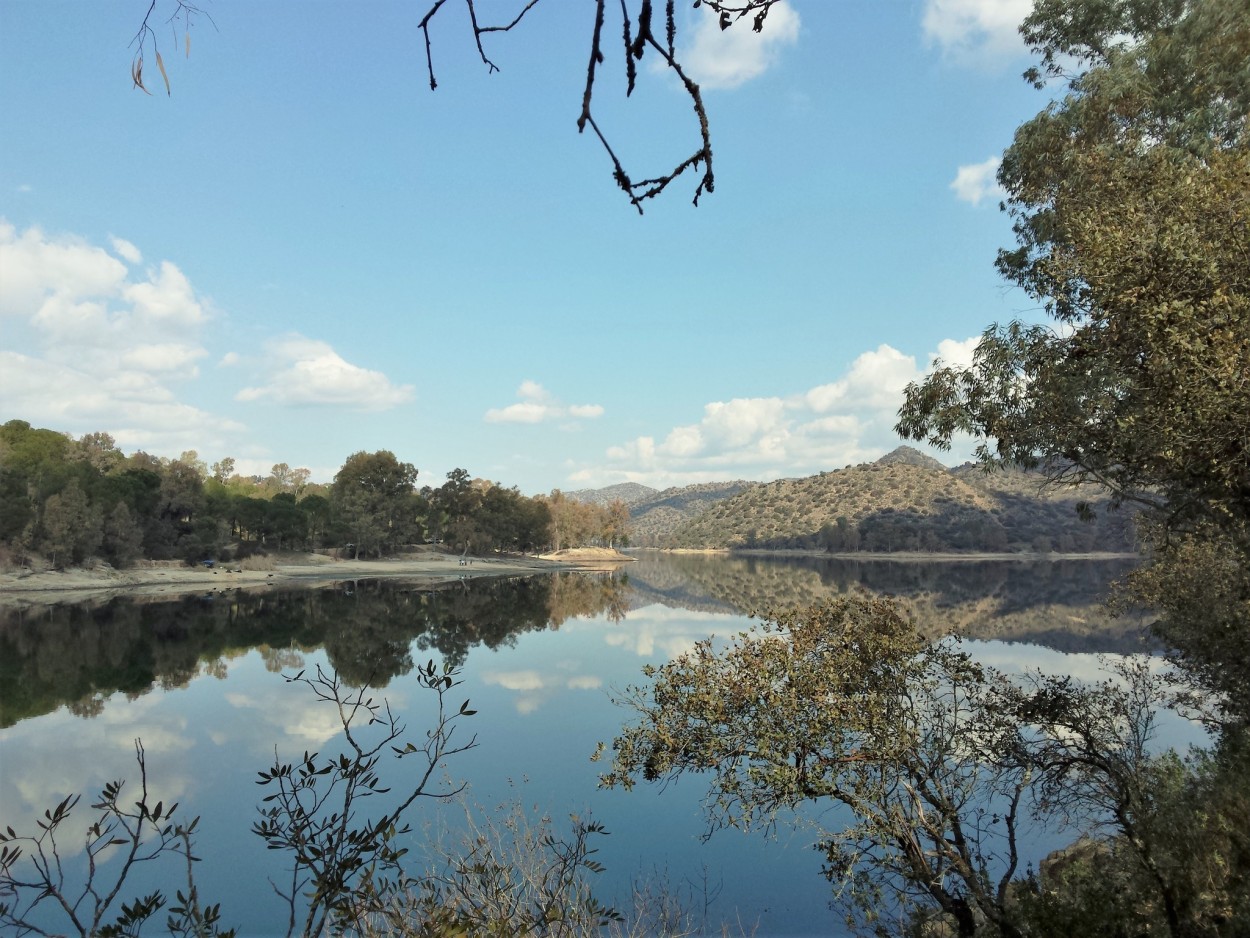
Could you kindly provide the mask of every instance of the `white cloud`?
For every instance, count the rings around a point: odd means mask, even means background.
[[[924,376],[917,359],[884,344],[857,357],[843,376],[835,381],[784,397],[744,398],[706,404],[701,421],[671,428],[658,444],[656,435],[641,436],[606,450],[606,464],[580,468],[570,476],[573,483],[590,486],[633,481],[660,487],[736,478],[763,480],[807,475],[877,458],[900,444],[893,429],[906,385]],[[937,357],[950,364],[969,364],[978,337],[960,341],[946,339],[924,361],[927,367]]]
[[[960,59],[992,58],[1002,59],[1023,51],[1024,47],[1018,32],[1019,26],[1032,9],[1032,0],[927,0],[922,25],[925,38],[940,45],[944,51]]]
[[[169,372],[193,375],[198,372],[193,362],[207,355],[207,351],[198,346],[175,343],[136,345],[121,355],[121,364],[126,367],[149,373]]]
[[[132,265],[142,263],[142,255],[138,248],[132,243],[124,239],[112,236],[111,241],[115,253]]]
[[[6,349],[0,355],[0,395],[5,411],[70,432],[108,430],[125,449],[138,446],[164,453],[190,448],[210,449],[243,426],[180,401],[173,387],[197,376],[196,362],[208,354],[199,337],[210,315],[183,272],[170,261],[134,271],[118,257],[136,265],[143,257],[133,243],[114,236],[110,251],[71,235],[50,236],[35,226],[20,232],[0,218],[0,309],[14,324],[6,336]]]
[[[995,200],[1002,198],[1006,194],[1004,189],[997,183],[996,174],[1002,160],[997,157],[991,157],[981,163],[959,166],[955,179],[950,184],[950,188],[959,200],[964,201],[976,206],[984,199],[991,198]]]
[[[240,389],[235,398],[241,401],[271,400],[283,405],[340,407],[368,411],[380,411],[411,401],[415,393],[412,385],[394,385],[383,373],[353,365],[338,355],[328,343],[294,333],[266,342],[266,370],[271,372],[265,384]]]
[[[117,296],[128,273],[125,265],[101,248],[92,246],[75,237],[49,238],[38,228],[32,226],[19,235],[10,223],[0,220],[0,312],[24,317],[33,314],[53,294],[74,298],[93,296]]]
[[[931,357],[931,363],[939,359],[945,364],[966,368],[972,365],[975,351],[980,341],[981,336],[974,336],[962,341],[947,339],[939,343],[936,353]]]
[[[126,285],[122,296],[131,303],[136,326],[145,329],[168,329],[179,330],[200,326],[207,320],[207,314],[195,297],[190,282],[178,267],[169,261],[162,261],[158,270],[148,272],[148,280]]]
[[[535,424],[547,421],[572,418],[577,419],[594,419],[604,414],[604,408],[596,404],[564,405],[540,384],[531,380],[524,380],[517,391],[519,402],[500,408],[489,409],[483,418],[489,423],[524,423]]]
[[[224,437],[244,431],[243,425],[178,401],[156,376],[124,370],[108,375],[7,351],[0,351],[0,397],[6,412],[58,428],[106,428],[124,450],[137,448],[174,453],[191,448],[207,449],[206,442],[217,448]]]
[[[679,58],[692,77],[704,89],[727,89],[734,88],[761,75],[775,62],[783,49],[797,41],[800,29],[799,13],[783,1],[772,7],[760,33],[754,31],[751,17],[733,21],[729,28],[721,30],[717,15],[707,7],[699,9],[689,46],[679,50]]]
[[[916,376],[916,366],[913,358],[883,344],[873,351],[861,354],[853,363],[845,378],[809,390],[805,395],[805,403],[814,413],[825,413],[835,408],[868,409],[873,410],[896,409],[901,401],[901,392]]]

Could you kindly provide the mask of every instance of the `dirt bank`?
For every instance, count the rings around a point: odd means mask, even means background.
[[[528,575],[572,569],[600,569],[605,557],[579,559],[570,555],[552,559],[529,557],[465,557],[430,551],[379,560],[342,560],[318,554],[286,554],[205,568],[172,561],[148,561],[122,571],[103,565],[88,569],[36,572],[24,569],[0,570],[0,606],[69,602],[115,594],[139,595],[192,593],[210,590],[299,586],[367,578],[394,578],[434,584],[471,578]]]

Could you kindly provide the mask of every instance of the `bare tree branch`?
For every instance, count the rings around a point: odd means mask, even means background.
[[[612,163],[613,178],[641,215],[645,201],[658,196],[687,171],[701,172],[692,203],[697,205],[702,194],[714,192],[711,140],[708,117],[699,85],[691,78],[677,57],[676,44],[677,25],[674,0],[665,0],[665,34],[662,42],[657,39],[652,27],[654,13],[652,0],[638,0],[636,25],[631,21],[629,0],[620,0],[625,72],[626,97],[632,95],[637,79],[637,63],[650,48],[676,74],[695,111],[699,133],[699,147],[668,172],[636,180],[630,175],[594,115],[592,103],[599,67],[605,62],[602,40],[606,16],[606,0],[597,0],[581,108],[577,122],[579,134],[590,126]],[[751,16],[753,31],[761,31],[769,11],[779,0],[699,0],[694,4],[718,15],[720,28],[725,29],[744,17]],[[484,33],[512,31],[542,0],[528,0],[510,21],[497,25],[483,25],[478,19],[475,0],[463,0],[469,16],[475,45],[483,62],[491,73],[500,70],[486,53],[482,38]],[[418,24],[424,38],[430,89],[437,89],[429,31],[430,21],[446,6],[446,0],[435,0]]]

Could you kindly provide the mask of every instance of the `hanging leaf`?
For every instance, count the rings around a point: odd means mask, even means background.
[[[142,71],[143,61],[141,56],[136,58],[132,66],[132,78],[134,82],[134,86],[144,91],[145,93],[150,95],[151,93],[143,83],[142,76]]]
[[[191,44],[189,30],[185,34],[185,56],[189,59]]]
[[[166,70],[161,56],[158,49],[156,52],[156,60],[167,90],[167,96],[171,96],[170,84]]]

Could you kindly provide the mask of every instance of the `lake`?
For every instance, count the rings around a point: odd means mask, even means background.
[[[1127,562],[911,562],[646,554],[615,572],[469,581],[436,590],[394,581],[359,581],[297,591],[212,593],[166,601],[125,598],[0,612],[0,824],[29,831],[35,816],[73,792],[85,793],[80,815],[107,780],[135,778],[134,739],[143,738],[151,787],[158,797],[202,818],[197,876],[202,896],[222,904],[223,919],[246,935],[283,934],[285,909],[267,880],[282,868],[251,829],[260,795],[256,771],[311,750],[335,751],[339,728],[333,710],[281,676],[323,664],[350,681],[373,683],[419,739],[429,717],[429,694],[417,687],[412,665],[433,658],[461,666],[463,683],[450,697],[471,700],[478,746],[446,763],[448,779],[468,781],[468,801],[488,808],[513,801],[555,818],[557,833],[570,813],[590,814],[610,830],[596,857],[608,868],[594,882],[600,899],[624,905],[634,880],[657,879],[683,895],[698,919],[714,930],[720,922],[741,922],[758,935],[840,934],[843,928],[812,844],[819,808],[769,837],[723,830],[705,842],[701,779],[689,778],[665,790],[601,791],[590,757],[599,741],[610,742],[627,714],[612,703],[612,691],[640,681],[643,664],[659,664],[709,635],[729,636],[749,626],[748,613],[860,590],[897,596],[929,635],[959,629],[974,657],[1008,672],[1030,668],[1091,678],[1099,674],[1099,655],[1144,654],[1141,618],[1112,619],[1100,606],[1109,583],[1132,568]],[[430,825],[455,824],[456,811],[426,803],[414,817],[416,848]],[[1201,737],[1196,729],[1174,718],[1164,722],[1162,743],[1182,746]],[[1033,862],[1066,840],[1053,831],[1029,846]]]

